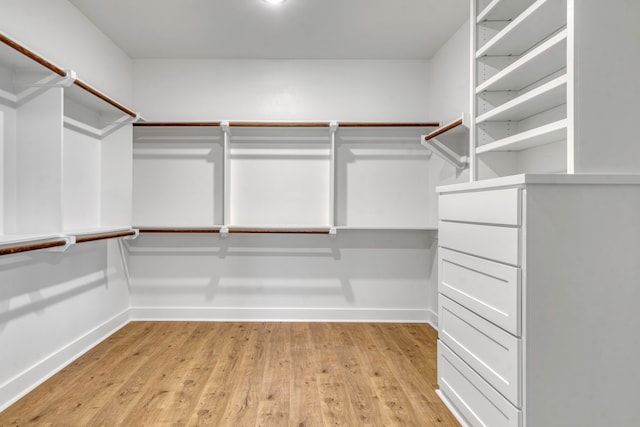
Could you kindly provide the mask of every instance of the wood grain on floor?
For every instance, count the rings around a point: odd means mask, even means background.
[[[53,426],[327,426],[459,426],[436,394],[436,331],[424,324],[181,322],[132,322],[78,359],[12,406],[0,414],[0,426],[42,425]]]

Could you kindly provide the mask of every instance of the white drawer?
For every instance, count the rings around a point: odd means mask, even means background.
[[[520,228],[483,225],[440,221],[438,234],[440,246],[462,252],[514,265],[519,265],[520,259],[519,252]]]
[[[509,189],[471,192],[462,193],[442,194],[439,198],[439,218],[443,220],[510,225],[521,225],[520,200],[520,190],[516,188]]]
[[[522,423],[521,411],[512,405],[458,357],[442,342],[438,341],[438,383],[441,391],[444,395],[466,419],[474,427],[520,427]]]
[[[520,340],[478,316],[441,294],[439,300],[439,338],[490,384],[516,406],[520,407],[520,375],[521,361]]]
[[[520,335],[521,311],[521,269],[457,252],[444,248],[439,248],[439,292],[443,294],[481,316],[515,335]]]

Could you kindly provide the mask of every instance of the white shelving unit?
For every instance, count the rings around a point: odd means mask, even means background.
[[[632,123],[619,119],[633,109],[639,92],[634,85],[631,70],[638,66],[637,43],[633,43],[634,26],[627,3],[566,0],[509,1],[505,0],[473,0],[471,37],[472,79],[470,176],[472,181],[521,173],[639,173],[639,163],[630,161],[640,155],[640,149],[629,138],[634,132]],[[597,36],[593,28],[602,27],[606,23],[613,29]],[[604,123],[612,123],[607,132],[601,133]],[[606,138],[608,148],[603,150],[602,138]]]
[[[567,129],[570,125],[568,102],[572,81],[567,68],[569,28],[567,24],[568,0],[490,1],[474,0],[472,7],[475,17],[472,21],[472,77],[471,160],[471,180],[522,172],[567,172],[571,170]],[[497,162],[492,162],[491,153],[504,153]]]
[[[0,253],[5,254],[41,249],[61,250],[76,242],[76,236],[88,235],[94,240],[114,237],[117,233],[129,236],[136,234],[130,227],[131,178],[126,169],[131,157],[131,127],[127,126],[137,115],[77,78],[73,71],[63,69],[0,33],[0,158],[2,165],[0,180]],[[77,242],[89,241],[86,236]]]
[[[237,233],[334,234],[339,230],[434,230],[425,213],[430,202],[427,188],[429,152],[416,142],[418,136],[436,123],[249,122],[221,122],[185,123],[167,122],[163,123],[137,123],[134,132],[134,189],[133,224],[144,232],[166,233],[217,232],[224,235]]]

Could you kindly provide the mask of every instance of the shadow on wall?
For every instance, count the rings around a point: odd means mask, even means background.
[[[0,260],[0,332],[4,329],[9,322],[17,318],[31,314],[42,315],[48,307],[67,300],[101,286],[106,287],[108,283],[105,269],[106,245],[88,244],[77,248],[72,247],[64,253],[48,252],[35,252],[4,256]]]
[[[404,231],[387,231],[341,230],[335,239],[325,235],[251,235],[233,234],[225,238],[215,234],[144,234],[135,240],[124,243],[129,272],[133,303],[145,305],[188,306],[208,306],[213,303],[228,306],[358,306],[377,307],[410,305],[424,306],[428,297],[427,289],[435,262],[437,240],[427,232]]]

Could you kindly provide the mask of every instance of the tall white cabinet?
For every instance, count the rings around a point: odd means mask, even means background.
[[[640,147],[633,119],[639,112],[640,87],[635,76],[640,65],[640,2],[625,0],[606,2],[591,0],[471,0],[470,182],[439,187],[439,311],[438,382],[440,395],[464,424],[475,426],[640,426],[636,389],[640,376],[640,343],[634,331],[640,321],[636,305],[640,295]]]

